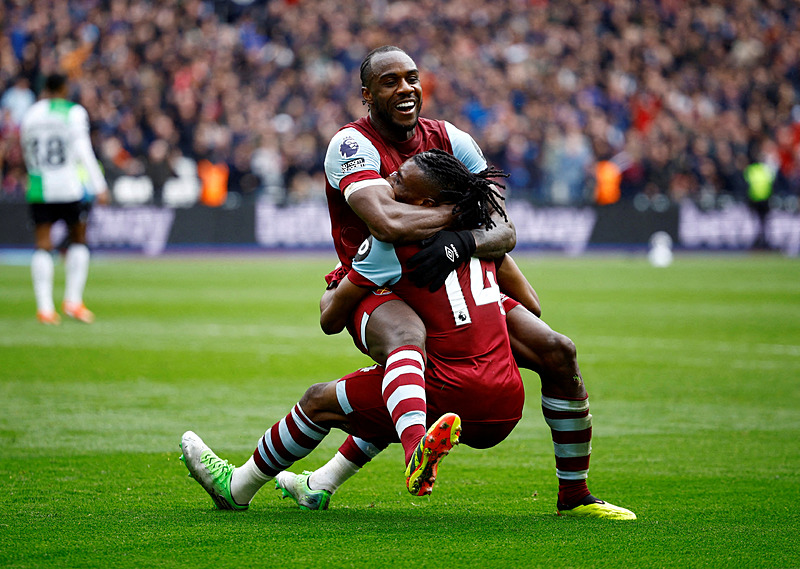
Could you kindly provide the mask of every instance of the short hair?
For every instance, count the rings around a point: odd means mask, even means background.
[[[369,52],[362,62],[360,69],[360,78],[363,87],[367,87],[367,81],[372,73],[372,60],[375,56],[383,53],[398,52],[408,55],[405,51],[398,47],[390,45],[386,45],[376,48]]]
[[[455,204],[453,210],[457,229],[472,229],[480,227],[488,229],[496,225],[491,218],[492,210],[496,211],[507,221],[506,212],[499,202],[505,199],[493,186],[504,188],[502,184],[490,182],[488,178],[508,177],[508,174],[494,168],[490,167],[477,174],[472,172],[459,160],[451,154],[439,149],[432,149],[411,157],[415,163],[433,182],[440,189],[439,202]]]
[[[55,73],[47,76],[44,83],[44,87],[46,91],[51,92],[57,92],[61,90],[66,86],[67,82],[67,76],[63,74],[59,73]]]

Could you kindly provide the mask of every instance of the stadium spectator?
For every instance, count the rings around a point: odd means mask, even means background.
[[[13,85],[5,91],[0,99],[0,111],[3,115],[3,122],[8,122],[14,128],[18,129],[24,115],[30,107],[35,103],[36,99],[35,95],[29,86],[29,81],[27,77],[19,75]]]
[[[371,47],[389,42],[415,46],[410,55],[424,63],[428,111],[473,134],[494,165],[514,174],[510,182],[511,196],[549,202],[545,187],[576,188],[577,182],[554,170],[555,180],[539,174],[546,167],[545,135],[550,127],[555,142],[576,124],[589,143],[589,161],[606,159],[606,144],[614,155],[626,149],[633,159],[622,173],[623,199],[640,192],[676,198],[711,199],[726,194],[744,199],[743,171],[762,135],[780,143],[783,163],[775,184],[775,195],[797,195],[800,166],[800,6],[791,0],[688,4],[661,0],[611,3],[593,0],[559,3],[465,0],[378,3],[298,2],[256,0],[245,8],[226,1],[78,0],[67,3],[36,0],[3,4],[0,20],[0,91],[10,88],[19,76],[28,77],[38,92],[43,74],[69,68],[77,93],[99,132],[98,148],[115,135],[134,160],[143,164],[153,138],[153,117],[166,114],[174,123],[183,156],[226,162],[233,173],[239,146],[252,154],[265,138],[275,141],[283,189],[270,188],[271,195],[296,192],[296,199],[318,199],[323,154],[332,132],[363,112],[347,98],[357,87],[352,72]],[[591,194],[593,166],[582,172],[583,190],[556,194],[574,201]],[[663,174],[641,176],[641,170],[664,164]]]

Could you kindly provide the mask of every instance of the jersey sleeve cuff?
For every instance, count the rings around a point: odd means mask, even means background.
[[[354,284],[360,287],[369,288],[374,288],[380,285],[378,285],[362,275],[352,268],[347,274],[348,279]]]
[[[357,181],[351,183],[345,187],[344,193],[345,200],[349,200],[349,198],[352,194],[361,189],[368,186],[385,186],[391,189],[391,185],[382,178],[372,178],[374,179],[369,179]]]

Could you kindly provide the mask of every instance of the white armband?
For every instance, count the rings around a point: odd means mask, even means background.
[[[384,185],[391,189],[391,185],[382,178],[365,180],[352,183],[346,187],[343,193],[346,201],[349,201],[349,197],[355,192],[365,187],[377,185]]]

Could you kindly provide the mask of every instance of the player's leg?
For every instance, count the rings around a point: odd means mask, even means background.
[[[53,298],[54,263],[51,251],[52,247],[51,236],[51,230],[53,223],[51,216],[54,207],[48,204],[32,204],[30,210],[34,225],[34,245],[35,249],[31,259],[31,274],[37,310],[37,319],[44,324],[56,325],[61,320],[55,310]]]
[[[553,330],[542,320],[534,315],[524,307],[511,299],[507,299],[504,304],[507,312],[507,323],[513,355],[519,367],[532,370],[540,376],[543,392],[549,396],[571,399],[585,399],[587,394],[578,364],[575,345],[568,337]]]
[[[428,427],[424,376],[425,364],[424,345],[426,338],[426,332],[420,317],[404,302],[395,296],[395,300],[383,302],[371,311],[365,324],[363,338],[370,355],[378,362],[385,360],[385,371],[382,383],[382,395],[404,450],[406,466],[406,484],[409,492],[415,495],[430,494],[438,463],[458,441],[460,430],[460,418],[454,413],[445,413]]]
[[[381,441],[371,442],[349,435],[334,457],[327,463],[313,472],[308,479],[310,488],[325,489],[332,494],[345,482],[388,446],[389,441]]]
[[[424,389],[424,344],[426,335],[424,326],[416,313],[394,294],[385,291],[367,296],[350,317],[347,327],[357,347],[383,367],[375,369],[373,382],[380,387],[376,406],[388,413],[395,433],[404,445],[407,466],[426,431],[426,401]],[[388,442],[373,443],[350,435],[334,457],[322,467],[314,472],[298,474],[286,471],[278,476],[276,482],[284,497],[292,497],[303,509],[325,509],[312,494],[317,491],[325,491],[330,496],[362,467],[388,445]]]
[[[336,396],[336,381],[310,387],[301,399],[287,415],[268,429],[260,439],[253,454],[244,465],[238,468],[221,459],[192,431],[186,431],[181,440],[182,458],[190,473],[210,495],[218,509],[246,510],[253,497],[264,484],[275,477],[278,473],[312,452],[333,427],[346,427],[346,418]]]
[[[382,396],[404,450],[406,465],[410,461],[426,432],[426,402],[424,377],[425,363],[424,347],[426,336],[425,326],[415,312],[397,296],[392,295],[369,295],[355,313],[352,329],[356,343],[361,345],[376,362],[384,366],[384,376],[382,380]]]
[[[290,497],[296,502],[301,509],[310,510],[327,509],[332,496],[339,488],[343,484],[353,476],[375,456],[388,446],[388,441],[369,442],[357,437],[349,435],[334,457],[321,467],[313,471],[304,471],[300,474],[296,474],[289,471],[282,471],[276,477],[276,489],[281,490],[283,498]]]
[[[341,485],[392,442],[397,442],[397,435],[382,397],[381,386],[384,371],[381,366],[372,366],[349,374],[337,382],[336,389],[337,402],[346,415],[346,430],[351,433],[333,458],[316,471],[297,474],[285,471],[276,475],[276,489],[281,490],[284,498],[292,497],[302,509],[327,509],[329,498]],[[323,504],[317,496],[319,492],[324,492],[328,498]]]
[[[556,470],[559,482],[557,506],[560,514],[625,519],[635,519],[635,515],[629,511],[603,502],[592,495],[588,488],[587,481],[591,451],[592,423],[587,394],[578,364],[574,343],[567,337],[553,330],[545,323],[522,306],[511,302],[506,305],[508,329],[513,353],[519,366],[536,372],[541,377],[541,402],[543,415],[551,431],[555,454]]]
[[[306,499],[310,490],[326,490],[330,496],[346,481],[390,443],[398,441],[396,432],[383,400],[381,389],[383,370],[376,365],[348,375],[337,383],[337,394],[340,405],[347,415],[347,431],[352,434],[341,447],[333,459],[316,471],[297,474],[282,471],[276,478],[276,488],[283,490],[284,497],[290,496],[302,507],[309,509],[323,509],[314,506],[313,497]],[[437,465],[457,441],[459,433],[459,421],[452,422],[452,414],[445,414],[433,423],[421,443],[423,458],[418,461],[411,478],[407,473],[407,486],[411,492],[419,495],[430,492],[434,483]],[[440,435],[428,441],[430,434]]]
[[[65,253],[65,289],[62,308],[65,314],[70,317],[85,323],[92,323],[95,315],[85,307],[83,300],[83,295],[88,276],[90,260],[90,252],[86,242],[86,235],[87,221],[89,209],[87,204],[79,203],[69,204],[70,216],[67,220],[69,235],[69,244]]]

